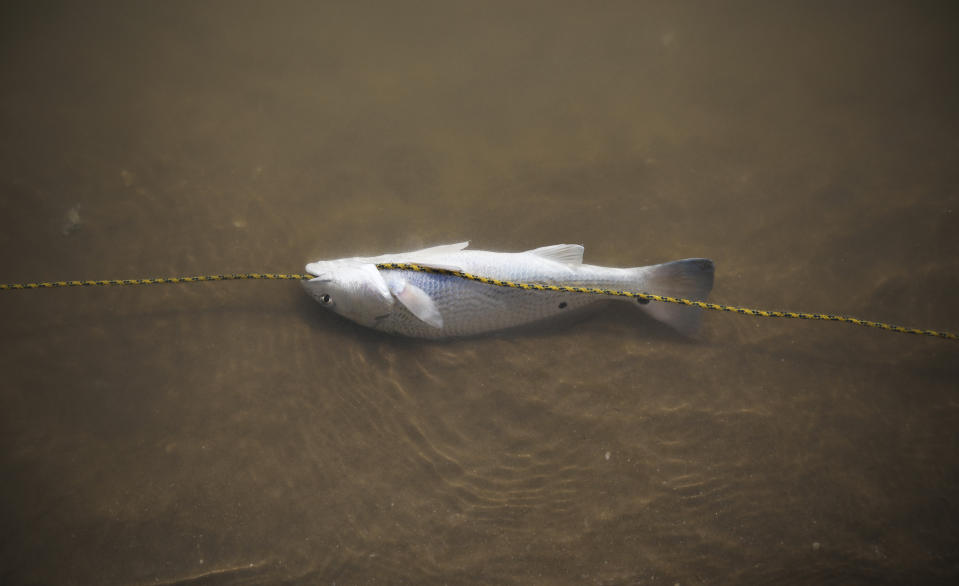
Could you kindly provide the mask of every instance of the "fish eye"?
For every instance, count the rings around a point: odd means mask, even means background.
[[[319,297],[319,301],[324,305],[331,305],[332,303],[332,297],[328,294],[324,294]]]

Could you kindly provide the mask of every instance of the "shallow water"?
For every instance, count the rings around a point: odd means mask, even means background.
[[[559,242],[583,243],[589,263],[625,267],[703,255],[718,263],[713,301],[751,306],[842,313],[917,326],[957,331],[959,154],[956,15],[950,4],[669,3],[401,4],[121,3],[3,5],[0,20],[0,282],[300,270],[307,261],[422,247],[468,239],[479,249],[521,250]],[[177,286],[13,292],[0,295],[0,471],[0,581],[6,584],[330,584],[951,583],[959,572],[959,365],[956,343],[831,324],[707,314],[700,340],[688,341],[630,311],[614,311],[559,329],[431,344],[378,335],[326,313],[292,282],[233,282]]]

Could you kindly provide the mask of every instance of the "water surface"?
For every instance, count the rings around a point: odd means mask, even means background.
[[[634,266],[704,255],[718,264],[713,300],[749,306],[830,312],[957,331],[959,150],[956,13],[949,3],[467,3],[158,3],[5,4],[0,15],[0,281],[139,277],[246,271],[300,271],[307,261],[423,247],[469,239],[480,249],[521,250],[559,242],[582,243],[592,264]],[[959,572],[959,369],[955,344],[840,325],[707,315],[700,340],[688,341],[631,311],[613,311],[565,328],[439,344],[381,336],[326,313],[290,282],[236,282],[178,286],[17,292],[0,295],[0,527],[0,581],[9,584],[459,584],[951,583]]]

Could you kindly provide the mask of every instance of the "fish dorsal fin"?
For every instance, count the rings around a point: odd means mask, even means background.
[[[447,255],[459,252],[466,248],[469,244],[468,241],[453,244],[441,245],[432,247],[399,255],[394,255],[397,262],[411,262],[426,267],[454,271],[462,271],[463,267],[448,260]]]
[[[391,281],[389,285],[391,293],[398,300],[415,316],[432,327],[443,328],[443,319],[434,301],[421,289],[405,280],[399,279]]]
[[[468,247],[469,241],[464,242],[435,246],[411,252],[406,254],[419,256],[421,255],[425,256],[440,255],[458,252]]]
[[[556,245],[546,246],[527,251],[527,253],[546,258],[565,264],[572,265],[582,264],[583,259],[584,247],[580,245],[572,244],[558,244]]]
[[[437,262],[427,259],[422,260],[414,259],[413,263],[423,267],[458,272],[463,272],[463,266],[454,264],[442,262]]]

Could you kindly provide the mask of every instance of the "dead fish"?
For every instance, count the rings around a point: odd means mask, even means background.
[[[558,244],[515,253],[468,250],[468,241],[409,252],[315,262],[306,265],[306,271],[316,277],[303,283],[306,291],[323,306],[357,323],[383,332],[412,337],[438,339],[489,333],[545,321],[613,299],[629,303],[685,335],[691,335],[698,329],[701,309],[653,301],[636,303],[638,299],[552,291],[532,291],[495,286],[450,275],[408,270],[380,269],[375,265],[383,263],[413,263],[426,267],[464,272],[494,279],[525,283],[611,289],[650,293],[705,301],[713,285],[714,265],[709,259],[695,258],[636,268],[614,268],[583,264],[583,246],[573,244]]]

